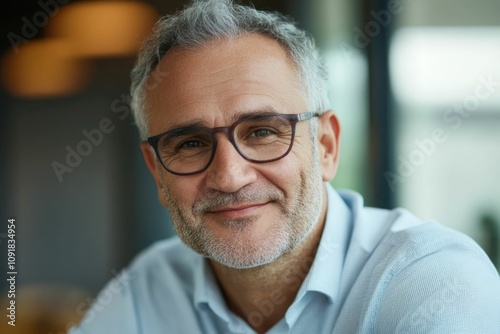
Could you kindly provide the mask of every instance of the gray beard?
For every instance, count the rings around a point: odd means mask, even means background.
[[[169,192],[167,187],[163,183],[162,190],[169,205],[173,225],[181,240],[196,252],[227,267],[238,269],[252,268],[270,263],[301,244],[304,239],[312,232],[319,220],[323,201],[322,180],[316,148],[308,172],[301,171],[299,194],[293,198],[294,203],[287,203],[284,192],[277,188],[249,185],[234,193],[226,193],[218,191],[212,191],[203,196],[202,200],[196,202],[191,209],[191,213],[180,205],[175,195]],[[255,218],[250,218],[218,221],[233,234],[229,241],[216,236],[206,226],[204,212],[212,208],[233,204],[263,201],[278,206],[282,221],[278,224],[273,224],[272,231],[258,242],[248,242],[243,236],[246,228]]]

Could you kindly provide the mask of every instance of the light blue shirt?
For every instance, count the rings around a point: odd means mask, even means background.
[[[500,334],[500,279],[498,273],[481,248],[469,237],[433,222],[422,222],[403,209],[389,210],[366,208],[360,195],[350,191],[336,191],[327,183],[328,205],[326,223],[315,259],[301,265],[305,272],[310,269],[285,317],[272,328],[267,333],[319,334],[324,333],[346,334],[353,333],[407,333]],[[111,281],[101,292],[81,323],[80,327],[72,329],[71,334],[139,334],[254,333],[247,323],[229,310],[211,269],[206,260],[183,244],[177,237],[155,244],[138,256],[129,267]],[[252,321],[257,323],[270,314],[287,288],[283,284],[283,289],[270,294],[269,299],[260,305],[260,312],[252,313]],[[285,272],[279,281],[299,284],[299,277]]]

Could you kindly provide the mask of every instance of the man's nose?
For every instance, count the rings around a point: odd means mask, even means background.
[[[257,173],[250,162],[241,156],[226,135],[221,133],[218,137],[217,145],[213,160],[207,170],[207,186],[212,189],[228,193],[232,193],[255,181],[257,177]]]

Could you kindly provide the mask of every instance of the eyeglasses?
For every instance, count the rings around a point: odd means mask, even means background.
[[[160,162],[167,171],[176,175],[189,175],[202,172],[209,166],[214,157],[217,145],[217,140],[215,136],[216,132],[224,132],[238,153],[248,161],[261,163],[275,161],[284,157],[292,150],[295,134],[295,130],[297,122],[303,121],[319,116],[319,113],[307,112],[299,114],[280,114],[270,113],[245,116],[229,126],[225,127],[208,128],[196,125],[173,129],[147,139],[148,143],[152,146]]]

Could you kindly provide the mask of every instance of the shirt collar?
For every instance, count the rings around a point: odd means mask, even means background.
[[[327,210],[325,224],[316,255],[310,270],[303,283],[297,295],[296,301],[298,301],[309,291],[315,291],[324,294],[333,302],[334,302],[338,294],[345,257],[352,229],[352,215],[350,210],[343,199],[333,188],[330,184],[325,183],[327,194]]]
[[[207,272],[206,263],[205,265],[206,259],[200,256],[198,262],[194,267],[194,281],[193,300],[194,304],[199,307],[202,304],[208,303],[208,299],[207,288],[208,282],[213,279],[213,273]]]
[[[200,311],[207,311],[212,312],[227,324],[232,332],[245,332],[247,328],[244,322],[236,315],[229,310],[212,268],[207,259],[203,257],[200,257],[200,261],[197,265],[194,272],[195,276],[194,285],[193,299],[195,307]]]
[[[193,298],[194,300],[194,304],[200,308],[202,304],[209,304],[213,309],[215,305],[225,305],[225,302],[221,293],[214,273],[207,259],[200,257],[200,263],[196,265],[195,270],[195,278]]]

